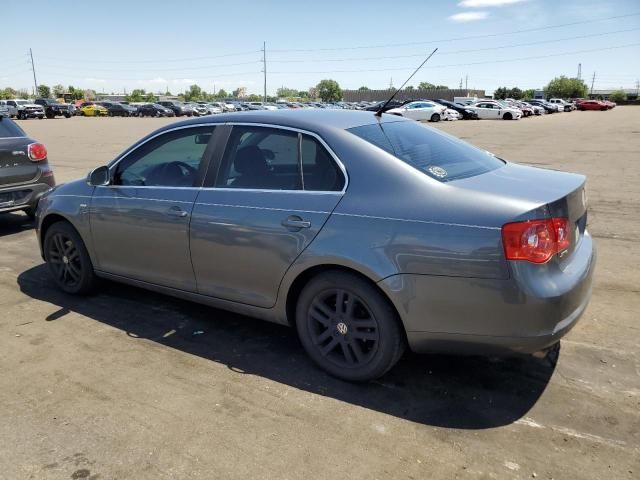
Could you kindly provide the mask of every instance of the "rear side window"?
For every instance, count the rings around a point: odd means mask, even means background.
[[[26,137],[26,133],[15,123],[11,120],[7,118],[0,119],[0,138],[21,137]]]
[[[411,121],[398,121],[372,124],[349,129],[348,131],[389,153],[431,177],[443,182],[469,177],[485,173],[503,166],[504,162],[493,155],[447,134]]]
[[[336,163],[325,148],[314,138],[303,133],[301,143],[302,164],[304,187],[305,190],[318,191],[340,191],[343,189],[345,180],[343,175]]]

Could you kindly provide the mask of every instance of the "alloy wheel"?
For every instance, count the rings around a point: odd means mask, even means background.
[[[57,232],[52,236],[47,253],[47,259],[53,269],[59,283],[67,287],[75,287],[80,283],[82,276],[82,267],[80,253],[78,249],[71,238],[61,232]]]
[[[360,367],[368,363],[376,353],[380,339],[378,324],[371,311],[363,300],[347,290],[341,289],[326,290],[315,297],[310,306],[307,317],[307,321],[313,342],[322,356],[339,367],[348,368]]]

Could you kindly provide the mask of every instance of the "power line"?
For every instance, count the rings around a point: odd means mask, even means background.
[[[230,57],[236,56],[253,55],[256,53],[261,52],[261,50],[248,51],[231,53],[212,56],[192,57],[151,60],[99,60],[71,58],[60,58],[56,56],[57,60],[68,62],[80,60],[83,63],[98,63],[102,64],[107,63],[123,63],[130,64],[153,63],[167,63],[212,59]]]
[[[57,78],[61,78],[72,79],[75,81],[80,81],[89,82],[97,80],[122,81],[139,82],[151,82],[156,79],[132,78],[124,78],[106,77],[98,79],[86,78],[81,80],[76,76],[66,75],[62,75],[54,74]],[[204,76],[199,76],[198,79],[201,80],[211,79],[215,79],[219,77],[234,76],[247,75],[258,74],[263,73],[260,71],[246,71],[242,72],[231,72],[218,74],[214,75]],[[167,80],[162,79],[162,83]]]
[[[640,46],[640,42],[631,44],[585,50],[581,50],[551,54],[514,58],[503,60],[481,61],[477,62],[453,64],[439,65],[434,65],[426,68],[439,68],[458,67],[502,63],[509,63],[518,61],[539,59],[584,53],[589,53],[593,52]],[[331,70],[331,73],[373,72],[395,71],[406,70],[410,70],[412,67],[398,67],[394,68],[374,69],[340,70]],[[281,72],[270,72],[280,74],[292,74],[290,73],[300,74],[309,73],[320,74],[329,73],[326,71],[285,71]]]
[[[253,60],[255,61],[237,63],[209,65],[205,66],[188,67],[166,68],[159,68],[161,69],[154,68],[150,71],[157,72],[167,72],[176,71],[187,72],[193,70],[213,69],[222,67],[239,66],[244,65],[257,64],[258,60]],[[40,65],[48,68],[69,70],[68,66],[64,67],[64,66],[46,64],[40,64]],[[91,71],[107,71],[112,72],[114,68],[95,68],[91,67]],[[140,71],[138,68],[136,71]]]
[[[640,28],[629,29],[570,37],[526,43],[505,45],[475,49],[468,49],[452,51],[444,51],[438,55],[445,55],[460,54],[503,49],[538,45],[542,44],[562,42],[570,40],[595,37],[640,30]],[[355,57],[335,59],[304,59],[282,60],[271,60],[272,63],[307,63],[330,62],[345,62],[389,59],[423,57],[424,53],[418,54],[385,56],[367,57]]]
[[[499,36],[523,33],[531,32],[564,27],[591,23],[635,16],[640,15],[640,12],[628,14],[606,17],[589,20],[533,28],[513,31],[460,37],[456,37],[445,39],[436,39],[428,41],[390,44],[368,45],[364,46],[350,47],[321,48],[307,49],[272,49],[271,52],[303,52],[326,51],[335,51],[380,48],[389,48],[416,45],[421,45],[481,38],[489,38]]]

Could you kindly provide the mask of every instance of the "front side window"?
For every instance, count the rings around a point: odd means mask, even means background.
[[[506,163],[487,152],[477,148],[454,137],[434,129],[426,127],[416,122],[405,121],[372,124],[348,129],[348,131],[412,166],[423,173],[437,180],[445,182],[477,175],[497,169]]]
[[[114,177],[114,184],[126,186],[150,186],[189,187],[193,186],[206,148],[211,136],[214,127],[196,127],[168,132],[142,145],[128,155],[118,163]]]

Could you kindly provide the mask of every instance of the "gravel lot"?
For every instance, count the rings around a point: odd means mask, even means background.
[[[354,479],[502,479],[640,479],[640,131],[640,107],[619,107],[607,112],[573,112],[523,120],[442,123],[434,125],[512,161],[587,174],[591,231],[600,253],[592,302],[582,320],[562,343],[557,363],[549,359],[524,358],[506,360],[409,355],[389,374],[373,385],[349,385],[333,379],[311,366],[291,330],[116,284],[104,283],[100,294],[87,298],[69,297],[53,288],[41,260],[32,226],[21,213],[0,216],[0,479],[42,479]],[[47,145],[58,182],[85,176],[90,168],[105,163],[140,136],[173,120],[126,118],[64,118],[20,122],[27,132]]]

